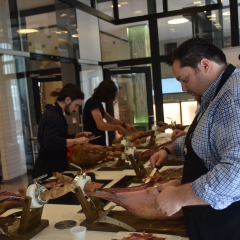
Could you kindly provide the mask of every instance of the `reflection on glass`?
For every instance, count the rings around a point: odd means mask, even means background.
[[[102,1],[98,3],[97,4],[97,9],[102,12],[105,13],[105,14],[110,16],[113,17],[113,4],[111,0],[109,1],[105,0],[107,1]]]
[[[147,21],[139,22],[137,23],[125,24],[118,26],[113,25],[102,20],[99,20],[100,32],[101,41],[102,61],[105,62],[112,61],[129,59],[134,58],[139,58],[142,56],[150,56],[149,37]],[[133,29],[130,35],[128,29]],[[133,51],[137,47],[137,53]],[[139,37],[140,32],[143,34]],[[145,39],[143,38],[145,35]]]
[[[148,14],[147,7],[147,0],[120,0],[118,1],[119,17],[120,19],[132,17],[143,16],[141,15],[146,15]]]
[[[46,103],[47,104],[54,104],[55,100],[55,98],[51,97],[50,94],[53,91],[60,91],[62,87],[62,81],[52,81],[50,82],[40,82],[39,85],[40,103],[41,108],[41,112],[42,114],[45,110]]]
[[[91,4],[90,0],[78,0],[78,1],[83,3],[89,6],[91,6]]]
[[[118,83],[119,93],[118,100],[113,107],[119,111],[114,113],[114,116],[119,116],[120,120],[124,122],[128,122],[137,126],[144,125],[146,131],[148,124],[148,108],[146,98],[147,100],[146,84],[145,73],[134,73],[132,74],[112,75],[111,78]]]
[[[168,24],[167,22],[174,19],[178,18],[182,18],[182,16],[178,16],[174,17],[170,17],[159,19],[158,20],[158,31],[160,46],[160,55],[166,55],[176,48],[183,42],[188,39],[193,37],[192,29],[192,25],[191,21],[185,22],[187,23],[177,24]]]

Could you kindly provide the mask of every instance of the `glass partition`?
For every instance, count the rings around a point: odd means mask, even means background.
[[[117,26],[113,25],[102,20],[99,20],[100,28],[101,45],[102,57],[102,61],[105,62],[112,61],[129,59],[146,57],[150,56],[149,35],[149,29],[146,21],[136,23],[126,24],[121,25]]]
[[[148,14],[147,5],[147,0],[131,0],[123,1],[125,0],[120,0],[118,1],[119,17],[120,19],[124,18],[135,17],[139,16],[146,15]]]
[[[91,6],[91,4],[90,0],[78,0],[78,1],[83,3],[89,6]]]
[[[105,13],[105,14],[110,16],[113,17],[113,4],[111,0],[107,1],[109,0],[102,1],[97,0],[97,9],[102,12]]]
[[[174,17],[170,17],[166,18],[158,19],[158,31],[160,50],[160,55],[165,55],[169,54],[172,50],[176,48],[184,41],[188,39],[193,37],[192,27],[192,23],[186,18],[182,16],[178,16]],[[179,19],[186,20],[186,22],[181,24],[171,24],[167,22],[172,20],[174,19]]]

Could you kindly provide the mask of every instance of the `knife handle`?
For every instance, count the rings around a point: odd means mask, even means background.
[[[162,168],[163,166],[163,164],[162,164],[159,166],[155,165],[155,168],[158,170]]]

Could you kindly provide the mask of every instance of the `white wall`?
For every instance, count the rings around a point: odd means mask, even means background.
[[[24,145],[24,141],[22,125],[21,108],[20,99],[16,75],[15,64],[14,59],[12,55],[2,55],[0,58],[0,66],[2,66],[0,69],[0,141],[1,157],[1,161],[3,176],[4,180],[10,180],[26,173],[26,159]]]

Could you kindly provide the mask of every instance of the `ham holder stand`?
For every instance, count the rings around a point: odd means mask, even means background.
[[[26,195],[23,207],[21,212],[14,213],[6,217],[0,217],[0,226],[6,226],[3,228],[0,227],[0,240],[29,240],[44,229],[49,226],[49,220],[41,220],[43,210],[43,206],[47,201],[41,200],[40,194],[48,188],[39,184],[38,181],[48,175],[44,175],[40,177],[33,180],[34,184],[29,185]],[[21,218],[16,218],[20,214]]]
[[[86,217],[84,221],[80,223],[81,226],[85,226],[88,230],[97,231],[117,232],[121,231],[126,230],[133,232],[144,232],[167,234],[174,235],[186,236],[185,226],[183,220],[163,220],[147,220],[136,217],[131,214],[125,210],[111,211],[116,206],[111,206],[108,210],[104,210],[100,201],[98,197],[88,197],[82,189],[84,188],[84,184],[81,183],[82,187],[77,187],[75,190],[76,195],[84,213]]]

